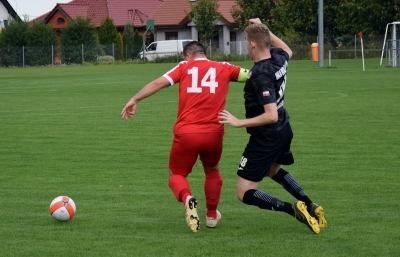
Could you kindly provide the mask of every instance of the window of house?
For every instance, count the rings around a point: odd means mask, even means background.
[[[219,49],[219,35],[218,31],[213,32],[215,33],[212,39],[212,48],[215,49]]]
[[[58,18],[57,20],[57,24],[64,24],[65,23],[65,19],[63,18]]]
[[[4,20],[3,23],[4,28],[8,26],[8,20]]]
[[[232,42],[236,42],[236,32],[234,31],[230,31],[230,41]]]
[[[178,38],[178,32],[166,32],[165,35],[166,40],[177,40]]]

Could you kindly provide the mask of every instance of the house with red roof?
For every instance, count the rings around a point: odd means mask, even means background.
[[[67,26],[69,22],[79,16],[84,17],[90,17],[93,23],[96,27],[100,27],[101,22],[108,16],[113,20],[118,31],[122,34],[126,22],[130,21],[135,29],[142,33],[146,32],[146,25],[148,20],[154,20],[154,28],[153,32],[155,41],[165,40],[186,39],[198,40],[198,35],[196,26],[193,22],[189,20],[188,15],[191,11],[190,3],[195,3],[197,0],[72,0],[71,2],[63,4],[58,4],[49,12],[32,21],[38,21],[43,20],[58,32]],[[219,6],[218,11],[223,15],[216,23],[217,34],[212,41],[214,47],[226,54],[230,53],[229,42],[236,41],[241,41],[245,39],[243,31],[236,31],[237,25],[234,21],[229,10],[236,4],[235,0],[218,0]]]
[[[155,26],[154,35],[154,40],[190,39],[198,40],[198,35],[195,23],[189,20],[187,14],[191,13],[191,8],[190,3],[195,4],[196,0],[164,0],[162,4],[154,12],[151,17],[154,21]],[[243,31],[236,31],[238,25],[233,18],[230,11],[236,3],[235,0],[218,0],[219,7],[217,11],[221,14],[221,18],[216,23],[215,29],[217,33],[212,40],[213,47],[218,49],[221,53],[229,54],[230,50],[229,43],[236,41],[245,41],[245,36]]]

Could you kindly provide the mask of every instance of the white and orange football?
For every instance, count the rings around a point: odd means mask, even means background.
[[[54,219],[58,220],[59,221],[67,221],[73,218],[76,212],[76,207],[75,203],[70,197],[66,196],[58,196],[51,202],[50,207],[50,213]]]

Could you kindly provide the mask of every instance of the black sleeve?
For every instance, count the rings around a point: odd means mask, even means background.
[[[253,84],[255,93],[260,104],[263,105],[272,103],[276,103],[276,96],[274,86],[275,81],[275,77],[271,74],[265,73],[259,73],[255,79],[254,77],[254,82]]]

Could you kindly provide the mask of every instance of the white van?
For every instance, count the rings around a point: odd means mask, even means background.
[[[140,58],[142,59],[144,58],[150,61],[154,60],[157,57],[164,57],[170,55],[182,54],[183,48],[190,42],[194,40],[188,39],[184,39],[182,40],[172,40],[160,41],[156,41],[147,46],[146,49],[145,53],[143,56],[143,52],[144,51],[140,52]]]

